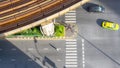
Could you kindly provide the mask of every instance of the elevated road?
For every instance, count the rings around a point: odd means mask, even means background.
[[[41,23],[45,21],[50,20],[59,16],[60,15],[62,15],[69,11],[74,9],[85,3],[89,1],[90,0],[19,0],[21,1],[14,0],[18,2],[14,3],[12,3],[12,0],[10,2],[12,4],[9,4],[7,3],[10,3],[6,1],[6,4],[8,4],[9,5],[2,6],[0,12],[0,37],[4,37],[10,35],[21,31],[22,30],[28,29],[41,24]],[[35,22],[36,22],[39,21],[39,24],[35,24]],[[8,7],[6,6],[11,6],[11,9],[10,7],[6,8]],[[49,19],[45,19],[48,17],[49,17]],[[3,4],[1,3],[0,3],[1,6]],[[62,11],[65,10],[67,11]],[[54,15],[57,14],[59,15]],[[31,25],[33,26],[28,26]],[[34,22],[34,26],[33,24]],[[16,30],[17,29],[19,30]]]

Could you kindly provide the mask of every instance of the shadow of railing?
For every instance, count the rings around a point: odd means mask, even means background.
[[[45,56],[44,59],[43,64],[49,68],[57,68],[54,62],[49,59],[49,58]]]

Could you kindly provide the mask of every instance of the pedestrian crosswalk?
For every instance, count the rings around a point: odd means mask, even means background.
[[[69,11],[69,12],[65,14],[65,23],[69,23],[67,24],[72,23],[76,23],[76,10],[71,10],[73,11]]]
[[[66,39],[66,50],[65,63],[65,68],[78,68],[78,64],[77,66],[78,63],[77,58],[78,58],[77,53],[77,40],[75,39]]]

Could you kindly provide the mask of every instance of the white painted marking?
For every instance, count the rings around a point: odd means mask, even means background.
[[[78,52],[76,50],[72,51],[74,50],[70,51],[65,51],[68,52]]]
[[[77,55],[77,53],[68,53],[65,55]]]
[[[65,23],[76,23],[76,21],[65,21]]]
[[[76,13],[66,13],[65,15],[71,16],[69,15],[73,16],[76,16]]]
[[[34,48],[28,48],[28,50],[34,50]]]
[[[66,56],[66,58],[77,58],[77,56]]]
[[[66,42],[66,44],[77,44],[77,42]]]
[[[67,18],[64,20],[68,21],[66,20],[71,21],[76,21],[76,18]]]
[[[85,48],[84,43],[84,39],[82,39],[82,67],[85,68]]]
[[[66,16],[65,14],[65,17],[74,17],[75,18],[77,16]]]
[[[48,50],[48,48],[44,48],[43,50]]]
[[[66,45],[66,47],[76,47],[78,45]]]
[[[65,65],[65,67],[74,67],[74,68],[78,66],[76,65]]]
[[[76,61],[77,63],[77,59],[66,59],[66,61]]]
[[[76,48],[65,48],[68,49],[78,49]]]
[[[82,42],[84,42],[84,39],[82,39]]]
[[[66,66],[68,64],[77,64],[77,62],[66,62]]]
[[[66,41],[78,41],[75,39],[66,39]]]

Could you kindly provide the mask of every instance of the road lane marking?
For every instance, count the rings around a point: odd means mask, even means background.
[[[77,63],[77,59],[66,59],[66,61],[76,61]]]
[[[78,41],[75,39],[66,39],[66,41]]]
[[[66,55],[77,55],[77,53],[72,53],[74,54],[70,53],[71,54],[67,53]]]
[[[66,47],[76,47],[78,45],[72,45],[68,44],[70,45],[66,45]]]
[[[85,68],[85,48],[84,43],[84,39],[80,40],[82,41],[82,67]]]
[[[77,58],[77,56],[66,56],[66,58]]]
[[[66,62],[66,64],[77,64],[77,62]]]
[[[66,44],[77,44],[77,42],[66,42]]]
[[[64,65],[67,67],[77,67],[77,65]]]
[[[66,49],[70,50],[69,49],[73,50],[74,49],[78,49],[76,48],[66,48]]]
[[[73,51],[65,51],[68,52],[78,52],[75,50]]]

